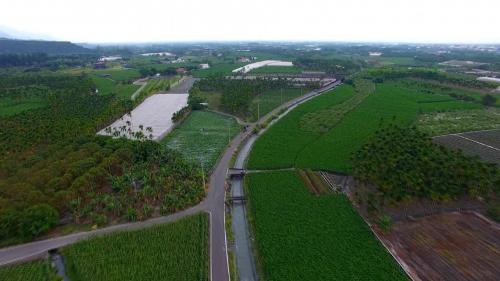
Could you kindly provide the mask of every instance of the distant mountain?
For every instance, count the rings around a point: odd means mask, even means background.
[[[12,38],[10,34],[6,32],[4,32],[0,30],[0,38]]]
[[[60,41],[52,41],[30,40],[1,39],[0,39],[0,54],[10,54],[33,53],[42,53],[58,55],[65,54],[83,54],[94,53],[95,51],[90,49],[79,46],[70,42]],[[0,37],[2,37],[2,33],[0,33]]]

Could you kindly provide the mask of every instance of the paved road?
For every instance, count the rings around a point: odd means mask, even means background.
[[[227,253],[227,247],[225,231],[225,201],[226,179],[227,172],[232,156],[243,141],[245,141],[253,130],[255,123],[246,132],[242,132],[233,139],[218,162],[210,177],[207,197],[198,205],[171,215],[155,218],[141,222],[122,224],[91,231],[77,233],[0,249],[0,265],[10,264],[16,262],[25,261],[45,256],[49,250],[62,247],[93,236],[101,235],[119,231],[124,231],[135,230],[159,224],[167,223],[203,211],[210,213],[210,256],[211,263],[210,268],[211,280],[216,281],[229,281],[229,277]],[[322,89],[311,92],[303,96],[288,102],[262,117],[257,123],[264,121],[274,114],[285,108],[291,109],[297,105],[327,90],[334,88],[339,83],[335,83]],[[188,85],[192,85],[196,79],[188,77],[188,81],[179,84],[179,91],[184,91]]]
[[[159,94],[163,94],[167,93],[176,94],[188,94],[195,81],[199,79],[195,78],[191,77],[193,76],[186,76],[182,78],[181,79],[176,85],[171,87],[168,91],[162,92],[157,93]]]

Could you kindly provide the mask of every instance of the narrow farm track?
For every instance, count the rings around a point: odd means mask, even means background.
[[[311,92],[290,101],[273,110],[254,123],[250,125],[249,129],[244,132],[240,132],[230,143],[219,160],[210,177],[208,185],[208,192],[206,197],[202,202],[197,205],[182,211],[167,216],[159,217],[140,222],[122,224],[107,227],[96,230],[76,233],[49,239],[37,241],[0,249],[0,266],[10,264],[31,260],[46,256],[49,250],[56,249],[95,236],[110,234],[114,232],[136,230],[160,224],[169,223],[188,216],[201,212],[206,212],[210,214],[210,279],[214,281],[230,281],[229,276],[225,227],[225,195],[227,171],[230,166],[232,156],[237,151],[241,144],[247,141],[252,133],[254,126],[268,119],[275,114],[286,109],[286,111],[280,115],[280,118],[285,115],[296,106],[322,93],[334,88],[340,84],[339,81],[322,88]],[[186,88],[180,87],[184,91]]]

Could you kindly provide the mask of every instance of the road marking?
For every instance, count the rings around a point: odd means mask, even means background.
[[[231,280],[230,270],[229,265],[228,253],[227,242],[226,223],[226,218],[225,220],[226,214],[226,208],[224,204],[224,213],[223,217],[224,229],[225,249],[226,260],[227,266],[228,277],[229,281]],[[226,199],[226,191],[225,189],[224,196],[224,203]]]
[[[483,143],[469,138],[459,134],[456,134],[454,135],[470,141],[475,143],[486,147],[497,151],[500,151],[500,149]]]
[[[212,258],[213,250],[212,235],[212,231],[213,221],[212,214],[210,210],[207,210],[205,211],[209,213],[210,221],[210,227],[209,225],[210,233],[209,237],[210,245],[210,280],[213,281],[213,269],[212,271],[213,266],[213,262]]]
[[[474,133],[487,132],[496,131],[500,130],[499,128],[494,128],[496,129],[489,129],[479,130],[463,132],[457,133],[453,133],[441,135],[435,136],[432,138],[437,138],[442,137],[455,135],[462,134]]]

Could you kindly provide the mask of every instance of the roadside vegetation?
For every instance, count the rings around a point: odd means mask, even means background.
[[[62,249],[62,253],[65,259],[66,269],[70,280],[82,281],[155,280],[183,280],[187,281],[196,280],[209,280],[209,222],[208,215],[204,213],[194,215],[168,224],[160,225],[137,231],[127,231],[89,239]]]
[[[255,241],[258,266],[262,280],[356,280],[408,280],[402,270],[386,251],[353,208],[345,195],[329,193],[317,196],[309,191],[294,171],[250,174],[246,176],[246,187],[249,200],[249,214]]]
[[[206,172],[213,168],[218,158],[230,141],[240,131],[240,127],[234,118],[212,112],[195,110],[162,141],[162,144],[169,148],[178,151],[187,160],[198,165],[202,164]]]
[[[318,86],[314,82],[303,88],[295,87],[289,82],[285,80],[279,80],[257,79],[247,80],[227,79],[223,77],[213,76],[196,82],[190,93],[194,96],[198,97],[203,101],[209,103],[209,108],[211,107],[217,110],[232,114],[249,121],[255,121],[258,115],[262,116],[281,104],[300,95]]]

